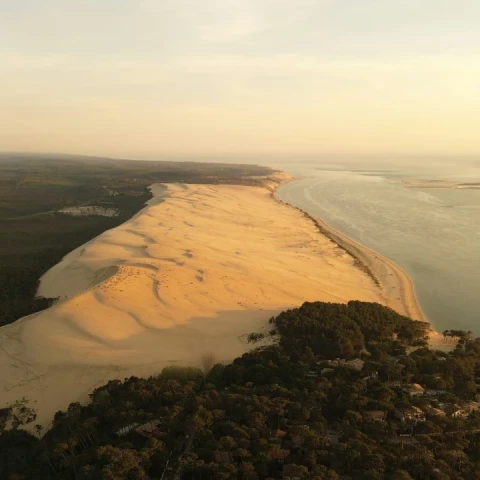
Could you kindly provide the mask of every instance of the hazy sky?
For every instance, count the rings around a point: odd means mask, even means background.
[[[480,0],[11,0],[0,0],[0,151],[50,151],[148,158],[163,154],[253,153],[312,154],[430,153],[459,154],[480,154]]]

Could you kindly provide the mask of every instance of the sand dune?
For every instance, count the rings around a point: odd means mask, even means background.
[[[0,407],[26,395],[38,412],[38,422],[48,426],[55,411],[76,400],[85,401],[92,388],[114,378],[158,373],[164,366],[174,364],[199,364],[202,355],[213,353],[217,361],[228,361],[252,347],[245,340],[245,334],[266,330],[271,316],[281,310],[315,300],[343,302],[353,299],[385,303],[380,290],[367,275],[355,267],[353,258],[319,233],[315,225],[296,209],[275,201],[267,189],[241,186],[171,185],[153,187],[154,197],[147,208],[126,223],[101,235],[68,255],[42,278],[39,294],[62,299],[47,310],[0,329]]]

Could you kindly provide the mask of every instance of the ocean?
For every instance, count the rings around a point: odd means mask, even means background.
[[[278,166],[300,179],[280,187],[278,194],[281,199],[318,217],[356,241],[391,259],[405,270],[413,280],[418,301],[427,319],[437,331],[453,328],[469,330],[480,336],[480,161],[472,159],[462,161],[406,160],[393,159],[385,162],[347,161],[289,162]]]

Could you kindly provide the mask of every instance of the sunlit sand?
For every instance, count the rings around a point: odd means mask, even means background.
[[[70,402],[87,400],[89,391],[111,379],[155,374],[168,365],[201,365],[203,355],[213,355],[217,361],[226,362],[253,347],[246,340],[247,333],[268,331],[270,317],[282,310],[300,305],[305,301],[346,302],[353,299],[386,303],[384,294],[368,275],[354,266],[354,259],[319,232],[314,223],[297,210],[274,200],[270,190],[263,188],[225,185],[169,185],[152,187],[154,197],[147,208],[121,226],[106,232],[68,255],[42,278],[39,294],[50,297],[60,297],[59,303],[47,310],[0,329],[0,387],[2,407],[26,395],[38,413],[37,423],[48,425],[57,410],[66,408]]]

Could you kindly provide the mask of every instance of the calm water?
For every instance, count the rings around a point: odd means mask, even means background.
[[[438,189],[406,189],[403,179],[442,179],[474,182],[480,180],[480,164],[473,162],[460,169],[456,164],[423,167],[413,164],[398,170],[375,168],[363,169],[346,165],[342,167],[316,164],[281,165],[286,171],[303,178],[280,188],[279,195],[283,200],[323,219],[332,226],[356,240],[393,260],[407,271],[413,279],[420,304],[426,315],[438,331],[448,328],[457,328],[471,330],[480,336],[480,190],[442,188]]]

